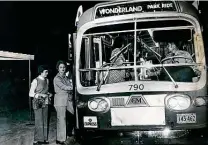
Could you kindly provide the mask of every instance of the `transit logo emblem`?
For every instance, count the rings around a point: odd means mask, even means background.
[[[135,95],[131,96],[127,102],[127,106],[148,106],[148,104],[144,97],[141,95]]]

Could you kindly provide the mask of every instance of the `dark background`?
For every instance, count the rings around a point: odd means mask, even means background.
[[[76,31],[74,24],[78,7],[82,5],[84,11],[101,1],[64,1],[60,2],[56,1],[46,2],[42,2],[38,1],[34,2],[28,2],[24,1],[20,2],[4,2],[0,1],[0,50],[30,54],[35,55],[35,60],[31,62],[32,79],[37,76],[37,66],[41,64],[47,64],[52,69],[49,77],[51,82],[56,72],[55,66],[57,61],[61,59],[66,61],[68,58],[68,34],[71,34]],[[28,61],[0,61],[0,113],[6,110],[13,110],[17,109],[28,108],[28,92],[29,88],[28,65]],[[204,41],[206,45],[208,22],[208,17],[206,19],[208,2],[204,1],[199,3],[201,11],[200,18],[204,28]]]
[[[35,55],[35,60],[31,62],[32,80],[37,76],[37,69],[38,65],[44,64],[49,65],[50,71],[49,78],[52,86],[52,79],[57,73],[55,68],[57,60],[68,60],[68,34],[71,34],[76,31],[75,25],[75,20],[78,7],[82,5],[84,11],[93,6],[98,2],[81,1],[75,2],[71,1],[65,1],[59,2],[55,1],[47,2],[28,2],[24,1],[20,2],[11,2],[13,1],[5,2],[0,1],[0,50]],[[0,61],[0,115],[5,112],[8,112],[20,109],[28,108],[29,76],[29,61]]]

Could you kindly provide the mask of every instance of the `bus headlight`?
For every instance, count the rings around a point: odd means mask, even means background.
[[[91,109],[92,107],[93,110],[98,108],[98,103],[97,102],[93,100],[94,101],[91,101],[89,105]]]
[[[104,113],[108,111],[110,108],[110,103],[109,99],[102,97],[98,98],[94,98],[88,101],[88,108],[92,111],[96,112],[100,112]]]
[[[168,104],[170,108],[175,108],[176,107],[178,103],[176,98],[171,98],[168,100]]]
[[[188,109],[191,104],[191,100],[189,96],[181,94],[174,94],[176,95],[172,95],[167,98],[167,102],[166,103],[167,107],[173,110],[183,110]]]

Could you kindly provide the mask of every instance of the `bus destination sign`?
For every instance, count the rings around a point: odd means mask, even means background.
[[[174,2],[170,1],[159,1],[149,2],[145,1],[147,2],[139,2],[127,3],[119,4],[104,6],[98,6],[95,13],[95,18],[100,18],[112,16],[116,16],[130,14],[140,13],[151,12],[171,11],[176,11],[176,6]]]

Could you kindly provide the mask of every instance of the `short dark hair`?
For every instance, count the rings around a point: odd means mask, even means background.
[[[41,74],[44,70],[48,70],[49,72],[49,67],[46,65],[41,65],[39,66],[38,67],[38,74]]]
[[[124,43],[124,39],[125,40],[123,37],[119,36],[115,38],[113,46],[115,50],[115,48],[121,48]]]
[[[59,69],[59,65],[61,64],[65,64],[63,65],[67,66],[66,62],[62,60],[59,60],[56,64],[56,69],[58,70]]]

